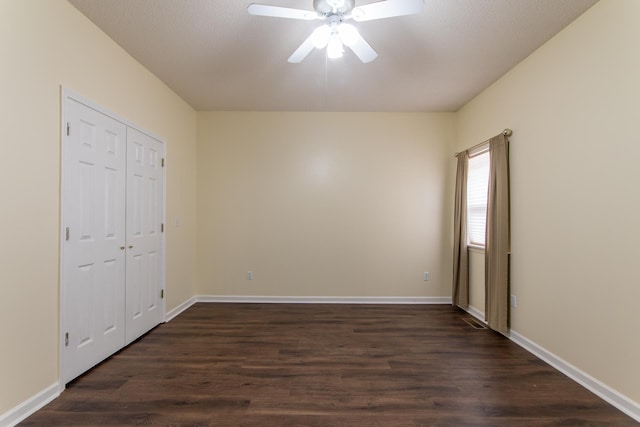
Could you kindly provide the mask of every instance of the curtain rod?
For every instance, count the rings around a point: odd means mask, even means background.
[[[472,150],[485,144],[490,141],[491,138],[490,138],[467,149],[462,151],[467,151]],[[513,132],[511,129],[507,128],[503,130],[501,134],[507,137],[511,136]],[[462,152],[456,152],[453,157],[456,157]]]

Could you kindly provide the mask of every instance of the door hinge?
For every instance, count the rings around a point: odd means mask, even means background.
[[[65,232],[65,240],[68,241],[70,240],[70,227],[66,227]]]
[[[164,223],[161,223],[161,232],[164,232]]]
[[[66,127],[66,135],[69,136],[70,134],[70,124],[71,123],[67,122]]]
[[[160,298],[163,299],[164,297],[164,289],[161,289],[160,294]]]
[[[165,160],[163,157],[161,160],[161,166],[164,167],[165,165]]]
[[[69,334],[67,331],[65,334],[65,347],[68,347],[69,345]]]

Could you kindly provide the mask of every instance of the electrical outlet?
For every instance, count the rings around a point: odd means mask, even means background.
[[[429,279],[429,274],[430,276],[429,272],[424,272],[423,275],[423,279],[424,281],[428,281]]]
[[[510,303],[511,307],[515,308],[517,305],[517,300],[516,296],[512,294],[510,298]]]
[[[248,271],[246,276],[247,280],[253,280],[253,273],[252,271]]]

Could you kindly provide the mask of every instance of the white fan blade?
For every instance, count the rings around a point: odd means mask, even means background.
[[[251,3],[247,9],[250,15],[273,17],[296,19],[309,20],[317,19],[318,17],[317,13],[313,11],[298,9],[275,6]]]
[[[424,0],[385,0],[353,8],[352,16],[355,21],[359,22],[392,17],[408,15],[420,13],[424,7]]]
[[[373,61],[378,55],[376,52],[359,33],[355,33],[354,38],[348,46],[354,53],[363,63],[367,63]]]
[[[312,34],[297,48],[289,58],[287,62],[294,63],[299,63],[306,58],[306,57],[315,47],[313,39],[314,35]]]
[[[316,48],[321,49],[327,46],[331,37],[331,32],[332,32],[331,28],[327,25],[322,25],[324,26],[319,27],[312,33],[311,38],[313,43]]]

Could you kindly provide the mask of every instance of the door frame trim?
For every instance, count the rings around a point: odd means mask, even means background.
[[[63,204],[65,199],[65,190],[68,186],[66,174],[67,169],[65,151],[66,126],[68,115],[66,108],[67,100],[73,100],[109,117],[158,141],[162,144],[162,156],[165,160],[166,165],[166,139],[155,134],[145,129],[92,101],[61,85],[60,90],[60,112],[59,159],[60,165],[59,198],[59,286],[59,316],[58,323],[59,327],[58,354],[58,392],[60,393],[64,390],[66,385],[63,378],[64,354],[66,322],[65,294],[66,290],[64,271],[65,253],[64,249],[65,223]],[[161,220],[164,225],[164,231],[161,237],[161,264],[160,285],[165,294],[161,302],[162,315],[160,322],[166,322],[166,236],[168,228],[166,221],[166,191],[167,187],[166,180],[166,166],[162,169],[163,184],[162,192],[163,196]]]

